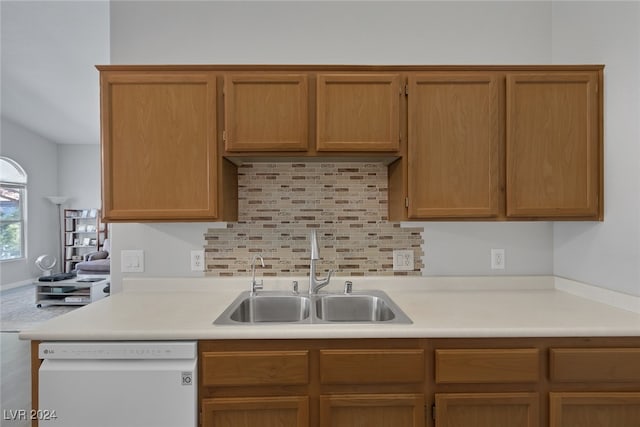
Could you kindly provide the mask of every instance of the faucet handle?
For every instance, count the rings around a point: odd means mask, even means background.
[[[328,274],[326,278],[327,282],[329,282],[331,278],[332,274],[336,273],[334,269],[330,269],[329,271],[328,269]]]
[[[292,283],[292,292],[297,295],[299,292],[299,285],[297,280],[293,280]]]
[[[345,281],[344,292],[346,294],[350,294],[352,293],[352,289],[353,283],[350,281]]]
[[[254,280],[252,282],[252,291],[254,292],[258,290],[262,290],[263,288],[263,280],[258,281]]]

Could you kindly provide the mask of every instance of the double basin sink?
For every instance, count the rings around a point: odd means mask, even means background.
[[[284,323],[291,324],[343,323],[408,324],[413,323],[408,317],[386,293],[376,290],[371,290],[342,294],[332,294],[300,295],[282,291],[264,291],[254,294],[248,291],[242,292],[214,322],[215,325],[270,324]]]

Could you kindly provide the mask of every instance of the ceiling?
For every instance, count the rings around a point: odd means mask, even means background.
[[[99,107],[99,75],[94,65],[109,63],[109,1],[54,1],[0,0],[1,35],[1,112],[3,117],[50,141],[61,144],[98,144],[100,136]]]

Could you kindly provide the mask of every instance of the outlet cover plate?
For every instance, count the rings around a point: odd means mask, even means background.
[[[198,250],[191,250],[191,271],[196,271],[201,272],[205,270],[205,258],[204,249]]]
[[[505,257],[505,249],[491,249],[491,270],[504,270],[506,262]]]
[[[393,250],[393,271],[414,271],[414,255],[413,250]]]

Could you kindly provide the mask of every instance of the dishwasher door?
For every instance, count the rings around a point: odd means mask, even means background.
[[[45,358],[39,370],[38,414],[42,414],[39,426],[90,427],[197,427],[197,367],[196,346],[194,342],[182,343],[137,343],[128,345],[124,343],[40,343],[40,355]],[[176,349],[175,344],[188,344],[193,350],[193,357],[187,357],[192,352],[183,348]],[[70,344],[66,348],[60,344]]]

